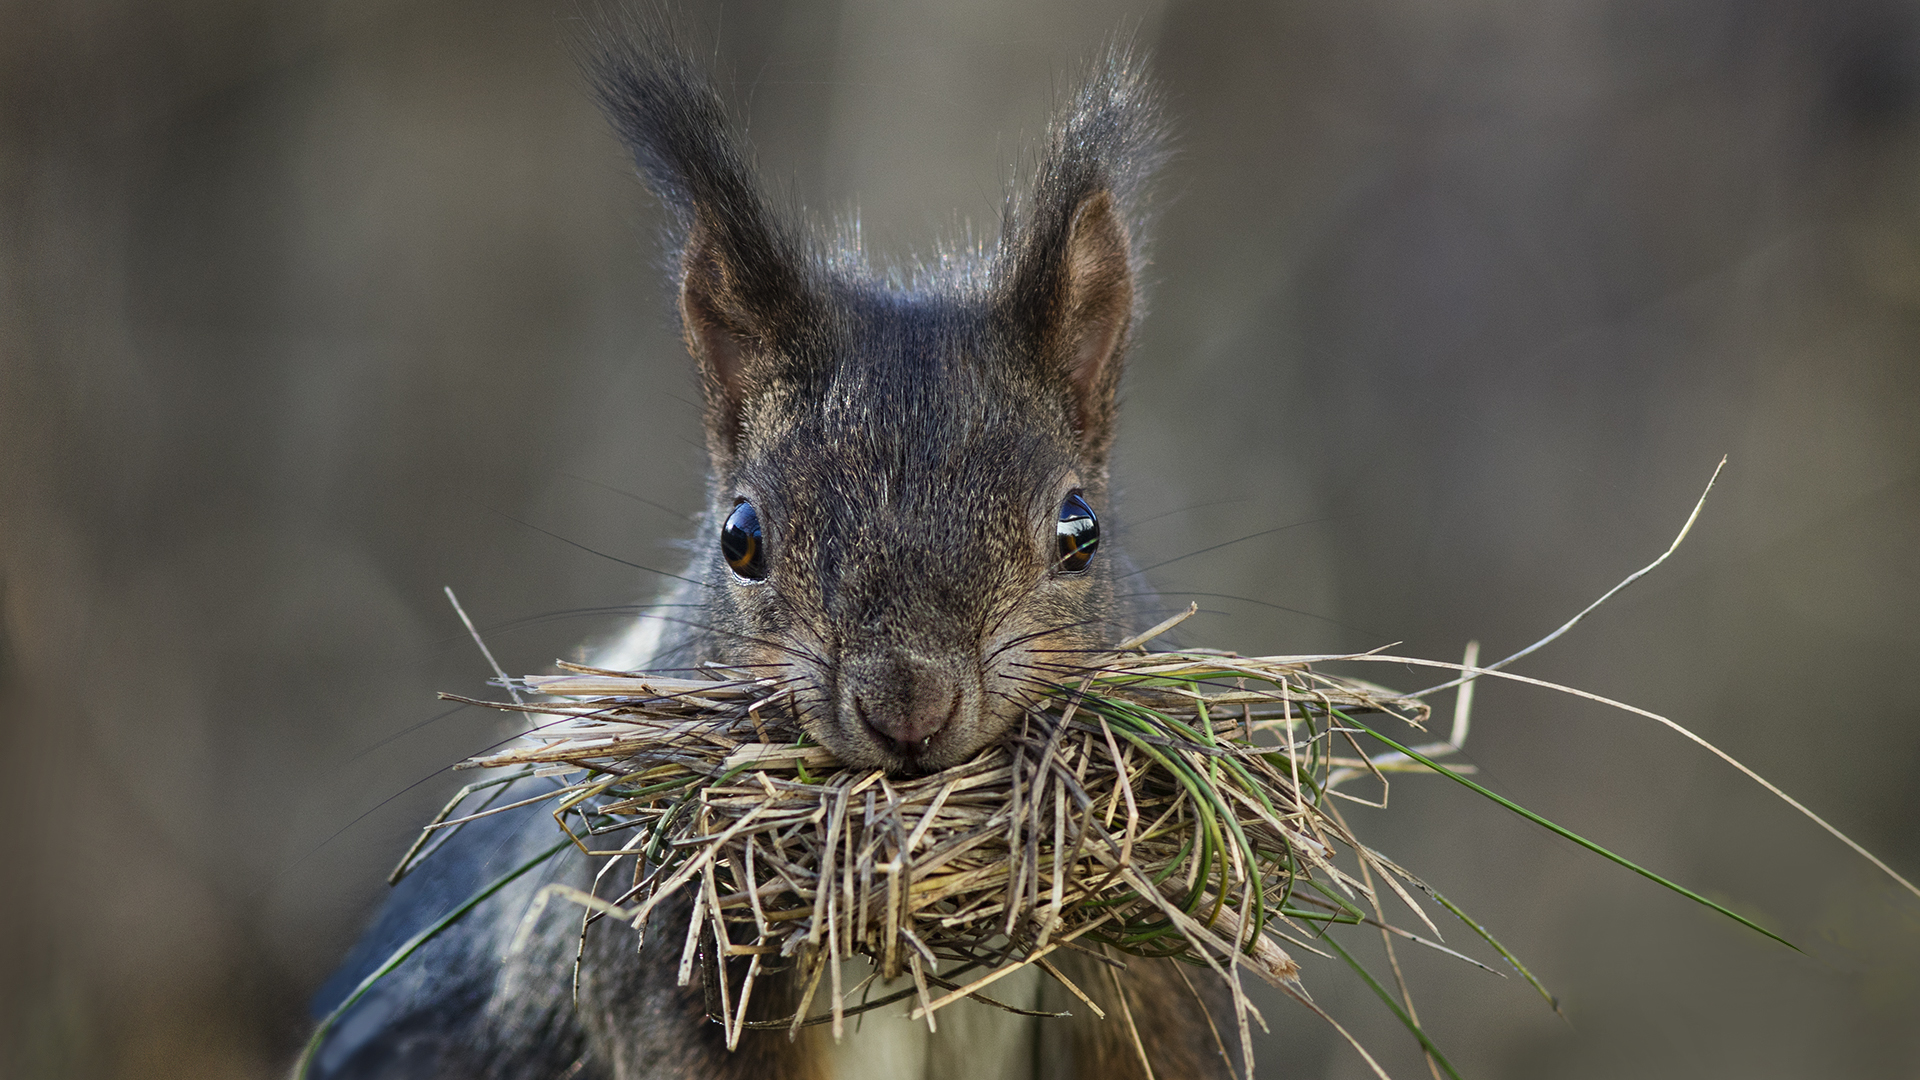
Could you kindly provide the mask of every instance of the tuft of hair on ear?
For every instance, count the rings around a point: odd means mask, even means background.
[[[1093,462],[1103,461],[1112,437],[1114,404],[1124,352],[1136,319],[1138,282],[1144,262],[1145,186],[1167,154],[1159,100],[1145,73],[1143,61],[1123,42],[1114,42],[1092,66],[1052,124],[1031,190],[1008,201],[995,266],[996,298],[1024,344],[1034,352],[1044,376],[1064,393],[1084,452]]]
[[[688,47],[686,34],[662,8],[604,8],[586,18],[581,60],[602,110],[632,155],[642,177],[669,212],[683,337],[700,369],[706,397],[709,444],[718,455],[730,452],[737,437],[741,407],[771,360],[785,351],[792,328],[805,325],[810,296],[804,242],[764,198],[754,167],[721,98]]]

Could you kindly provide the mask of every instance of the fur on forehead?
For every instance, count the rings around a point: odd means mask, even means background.
[[[1027,491],[1044,500],[1064,475],[1094,471],[1082,454],[1066,395],[1023,364],[1009,362],[989,323],[958,310],[950,298],[921,295],[911,300],[895,297],[888,311],[846,320],[847,339],[817,358],[799,358],[744,401],[735,452],[720,464],[720,480],[775,485],[815,473],[805,487],[850,503],[869,503],[880,497],[902,509],[921,501],[950,499],[953,491]]]
[[[933,292],[847,293],[832,306],[835,316],[791,353],[762,360],[764,376],[754,381],[743,404],[743,434],[752,442],[773,432],[786,419],[807,421],[820,436],[858,438],[871,434],[877,425],[941,443],[1011,424],[1067,436],[1072,430],[1066,391],[1029,359],[1029,346],[1007,334],[996,312],[980,299]]]

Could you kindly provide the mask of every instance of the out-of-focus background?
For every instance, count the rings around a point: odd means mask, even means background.
[[[1120,26],[1154,50],[1181,149],[1162,182],[1150,318],[1132,361],[1119,470],[1132,554],[1162,587],[1205,608],[1189,637],[1253,653],[1375,647],[1455,660],[1469,637],[1501,656],[1547,631],[1667,545],[1721,454],[1732,460],[1694,535],[1669,564],[1520,669],[1667,712],[1770,776],[1913,878],[1920,859],[1920,5],[1866,0],[955,2],[745,0],[697,8],[770,175],[816,209],[859,216],[874,251],[903,257],[970,221],[990,232],[1003,189],[1074,62]],[[437,769],[496,737],[490,716],[440,713],[434,690],[478,690],[486,670],[439,591],[454,586],[510,670],[534,671],[613,627],[658,581],[528,526],[643,564],[672,566],[701,482],[694,382],[667,325],[653,207],[594,111],[569,54],[570,2],[99,0],[0,5],[0,786],[0,1071],[11,1078],[274,1077],[306,1032],[305,1001],[378,901],[389,864],[457,782]],[[1483,686],[1468,754],[1495,788],[1776,928],[1806,951],[1792,953],[1432,778],[1396,781],[1389,811],[1351,810],[1356,828],[1479,917],[1563,997],[1568,1025],[1523,986],[1429,954],[1402,953],[1423,1019],[1469,1078],[1920,1076],[1920,903],[1709,755],[1642,720],[1508,685]],[[1358,1078],[1362,1063],[1303,1010],[1271,1001],[1265,1076]],[[1425,1074],[1406,1034],[1346,972],[1314,964],[1308,986],[1403,1078]],[[1423,686],[1426,672],[1369,668],[1381,682]]]

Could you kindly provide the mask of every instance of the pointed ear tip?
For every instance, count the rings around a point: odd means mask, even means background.
[[[1132,245],[1131,229],[1125,215],[1121,211],[1116,195],[1109,188],[1100,188],[1080,201],[1073,214],[1069,232],[1069,246],[1084,249],[1090,247],[1125,256],[1130,256]]]
[[[1076,225],[1097,220],[1119,223],[1121,216],[1119,212],[1117,198],[1111,187],[1101,186],[1082,198],[1073,213],[1073,219]]]
[[[726,269],[709,233],[696,225],[680,255],[679,312],[684,342],[696,363],[726,397],[736,398],[744,364],[744,349],[731,310]]]
[[[1134,268],[1132,242],[1126,222],[1110,192],[1101,190],[1083,200],[1074,213],[1062,253],[1071,290],[1093,289],[1093,296],[1082,294],[1082,301],[1101,295],[1111,296],[1110,291],[1118,287],[1124,295],[1130,295]]]
[[[732,295],[737,285],[725,250],[712,227],[700,218],[696,218],[690,225],[678,256],[679,300],[683,319],[697,315],[701,320],[724,324],[735,322],[730,316],[737,305],[738,298]]]

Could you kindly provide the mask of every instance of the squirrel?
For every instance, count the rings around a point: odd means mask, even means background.
[[[1156,99],[1136,59],[1117,45],[1098,62],[1053,121],[1031,187],[1009,200],[997,242],[983,250],[947,249],[910,275],[876,276],[853,241],[807,227],[766,199],[721,98],[665,20],[626,16],[596,26],[585,66],[601,105],[668,214],[679,323],[702,384],[710,477],[696,556],[672,600],[693,618],[643,617],[595,663],[622,669],[717,662],[767,673],[793,691],[803,728],[845,765],[917,774],[959,764],[1007,734],[1049,673],[1128,634],[1115,553],[1101,545],[1118,378],[1138,311],[1143,185],[1164,151]],[[702,974],[680,987],[680,938],[597,922],[581,942],[577,922],[547,917],[518,949],[509,949],[534,894],[549,881],[587,886],[593,866],[569,849],[482,903],[373,985],[326,1033],[307,1070],[312,1080],[579,1080],[1100,1077],[1196,1077],[1233,1075],[1211,1018],[1232,1015],[1209,979],[1184,977],[1172,960],[1129,958],[1124,971],[1071,952],[1059,963],[1109,1014],[1102,1022],[1031,968],[994,993],[1024,997],[1025,1016],[966,1001],[940,1014],[938,1032],[877,1012],[837,1046],[818,1029],[749,1032],[732,1053],[709,1016]],[[475,819],[403,881],[316,1004],[326,1012],[395,948],[553,839],[545,808]],[[688,911],[668,904],[654,926],[684,924]],[[775,984],[768,1015],[795,1004]],[[1075,1011],[1071,1020],[1035,1017],[1033,1011]]]

